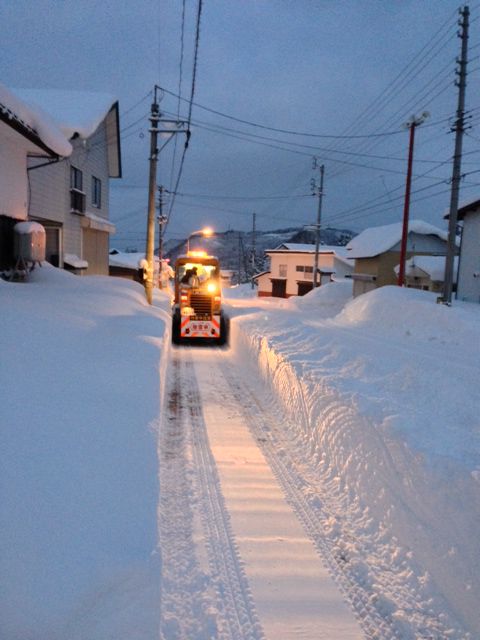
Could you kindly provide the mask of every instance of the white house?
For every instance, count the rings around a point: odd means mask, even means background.
[[[258,285],[258,296],[288,297],[296,295],[303,295],[313,288],[313,276],[315,253],[315,246],[310,244],[284,243],[273,249],[265,252],[270,261],[270,270],[257,274],[254,278]],[[345,247],[320,245],[318,265],[319,271],[319,285],[331,281],[334,277],[341,278],[348,277],[352,273],[353,267],[352,263],[348,261]]]
[[[366,229],[347,244],[347,256],[356,263],[351,277],[354,281],[353,292],[354,297],[381,286],[397,284],[397,276],[394,269],[400,262],[402,231],[402,223],[395,223]],[[415,255],[426,255],[441,256],[446,254],[447,239],[448,233],[422,220],[412,220],[409,222],[406,251],[406,260]]]
[[[480,200],[477,199],[472,202],[460,206],[458,210],[458,220],[463,222],[459,269],[458,275],[457,298],[461,300],[480,303]]]
[[[28,158],[36,158],[38,162],[53,161],[71,154],[72,148],[67,138],[53,122],[44,114],[37,112],[0,83],[0,270],[8,270],[14,266],[14,234],[13,229],[16,222],[26,220],[28,216],[29,202],[29,190],[27,168]]]
[[[77,273],[108,275],[109,269],[108,257],[109,235],[115,231],[115,227],[109,220],[109,178],[121,178],[121,160],[118,103],[114,97],[105,94],[75,91],[39,90],[21,89],[14,92],[39,113],[47,113],[71,144],[73,150],[69,158],[54,163],[30,159],[28,168],[31,193],[29,211],[29,218],[39,222],[45,227],[47,236],[47,259],[54,264],[71,270]]]

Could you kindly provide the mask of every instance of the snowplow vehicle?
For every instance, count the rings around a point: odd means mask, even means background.
[[[172,343],[179,344],[196,340],[207,339],[221,345],[226,343],[228,335],[228,320],[222,308],[219,259],[202,251],[190,251],[187,255],[178,257],[175,264],[175,294],[172,312]]]

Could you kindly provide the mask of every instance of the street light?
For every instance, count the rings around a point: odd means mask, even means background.
[[[204,228],[199,230],[194,231],[190,233],[187,239],[187,253],[189,252],[190,248],[190,238],[197,236],[206,237],[210,237],[212,236],[214,232],[211,228],[207,227]]]

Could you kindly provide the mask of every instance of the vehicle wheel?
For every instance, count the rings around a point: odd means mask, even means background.
[[[177,345],[181,343],[181,337],[180,333],[181,323],[180,313],[175,312],[172,318],[172,343]]]
[[[224,345],[228,342],[229,326],[229,319],[222,312],[220,319],[220,337],[218,341],[219,346],[220,345]]]

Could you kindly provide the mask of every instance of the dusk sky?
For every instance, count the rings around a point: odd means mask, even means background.
[[[202,6],[190,143],[166,236],[178,239],[207,224],[220,231],[251,228],[253,211],[262,230],[304,225],[315,222],[318,200],[311,195],[310,179],[320,174],[312,169],[312,156],[325,165],[322,225],[356,230],[402,220],[409,131],[402,126],[413,116],[428,110],[430,117],[417,130],[410,216],[447,228],[442,216],[448,208],[454,137],[450,130],[456,112],[455,61],[460,52],[458,1],[446,0],[403,1],[345,0],[204,0]],[[187,118],[191,90],[198,1],[186,0],[182,52],[182,0],[93,1],[85,0],[3,0],[0,5],[2,52],[0,82],[11,88],[50,88],[108,92],[119,99],[121,118],[123,179],[111,181],[111,218],[118,228],[111,245],[143,248],[147,209],[150,106],[155,83],[167,90],[159,106],[166,118]],[[480,100],[480,3],[472,1],[466,107],[471,127],[464,138],[461,201],[480,196]],[[179,134],[162,150],[157,182],[174,191],[185,135]],[[171,194],[164,208],[170,212]]]

